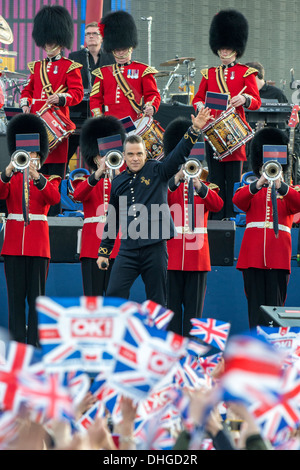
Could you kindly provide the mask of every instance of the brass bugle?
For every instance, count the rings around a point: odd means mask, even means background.
[[[23,150],[18,150],[13,153],[11,157],[11,161],[13,165],[17,170],[21,171],[29,167],[30,162],[31,158],[29,153],[27,151]]]
[[[111,150],[106,154],[105,159],[106,166],[111,169],[114,170],[118,169],[123,165],[124,159],[122,152],[121,152],[117,150]]]
[[[278,179],[279,178],[282,171],[282,167],[280,163],[278,161],[274,160],[270,160],[263,164],[262,171],[262,175],[269,181],[274,181]]]
[[[202,166],[201,162],[197,159],[193,158],[189,158],[186,162],[183,167],[183,171],[186,177],[188,178],[192,178],[199,177],[202,171]]]

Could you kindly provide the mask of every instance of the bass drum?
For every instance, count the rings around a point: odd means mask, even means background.
[[[136,129],[133,131],[129,132],[129,135],[136,134],[140,135],[144,140],[148,156],[149,159],[153,159],[160,160],[164,157],[163,144],[163,140],[164,130],[157,121],[156,121],[151,117],[142,117],[134,122]]]

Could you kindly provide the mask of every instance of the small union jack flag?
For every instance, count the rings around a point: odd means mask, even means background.
[[[208,344],[213,347],[215,347],[222,351],[224,351],[230,329],[230,323],[225,322],[210,318],[203,319],[193,318],[191,322],[193,326],[190,331],[190,335],[196,336],[201,339],[204,343]]]
[[[151,301],[152,300],[147,300],[141,304],[141,311],[147,315],[146,322],[149,326],[156,326],[157,328],[165,330],[169,324],[174,314],[172,310],[165,308],[155,302]]]

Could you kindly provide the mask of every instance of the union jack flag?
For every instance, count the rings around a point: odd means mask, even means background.
[[[0,412],[0,450],[6,450],[12,440],[16,437],[19,430],[19,423],[17,419],[17,416],[15,412],[7,411],[3,411],[5,412]]]
[[[198,337],[205,343],[217,348],[222,351],[224,351],[230,329],[230,323],[225,322],[210,318],[203,319],[193,318],[191,322],[193,326],[191,330],[190,329],[190,334]]]
[[[219,382],[220,386],[223,391],[223,401],[229,401],[239,400],[249,406],[261,400],[275,403],[278,398],[280,391],[282,371],[282,354],[269,343],[265,340],[249,333],[250,334],[238,335],[229,340],[224,356],[225,364],[225,370]]]
[[[156,326],[157,328],[165,330],[169,324],[174,314],[174,312],[169,309],[167,309],[156,303],[150,300],[147,300],[141,304],[141,312],[147,314],[147,318],[146,321],[149,326]]]
[[[63,385],[61,374],[50,373],[38,378],[37,376],[31,376],[27,374],[23,374],[19,377],[20,389],[20,394],[23,398],[29,408],[43,410],[44,421],[47,421],[52,419],[59,420],[70,420],[74,418],[74,408],[73,401],[68,388]]]
[[[174,437],[171,436],[169,431],[163,427],[161,425],[159,417],[152,417],[146,421],[138,433],[134,434],[137,441],[137,450],[170,450],[173,448],[175,441]]]
[[[222,353],[218,353],[213,355],[199,358],[199,362],[205,373],[211,376],[213,371],[215,368],[219,363],[222,357]]]
[[[39,351],[32,346],[12,341],[8,345],[7,352],[4,364],[0,363],[0,405],[2,410],[12,410],[16,412],[23,401],[23,397],[20,393],[19,378],[21,373],[29,372],[32,374],[40,374],[44,372],[44,367],[41,361],[41,356]]]
[[[79,420],[76,421],[75,426],[78,431],[82,432],[86,432],[89,427],[95,422],[96,418],[100,416],[104,416],[104,405],[99,401],[97,401],[90,409],[81,416]]]
[[[187,387],[197,388],[201,387],[210,388],[212,383],[211,378],[207,374],[203,373],[203,370],[197,360],[191,356],[189,356],[180,359],[177,363],[177,369],[175,375],[175,383],[179,386],[184,388]]]
[[[114,369],[109,379],[109,383],[133,398],[144,398],[157,383],[165,377],[175,363],[185,352],[185,348],[187,343],[186,339],[172,332],[166,332],[153,327],[149,327],[137,318],[133,316],[128,318],[124,319],[124,333],[123,338],[118,344]],[[119,320],[118,327],[121,328]]]

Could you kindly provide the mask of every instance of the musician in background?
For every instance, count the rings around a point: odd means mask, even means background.
[[[220,58],[222,64],[218,67],[213,67],[200,71],[203,77],[198,90],[193,100],[193,105],[196,110],[201,108],[205,103],[207,91],[218,93],[225,93],[229,94],[229,104],[235,108],[241,119],[245,121],[245,108],[252,110],[259,109],[261,102],[255,78],[258,70],[243,65],[237,61],[243,54],[247,43],[248,35],[248,23],[245,17],[239,12],[235,10],[224,10],[215,15],[210,26],[209,37],[210,46],[214,54]],[[224,207],[219,213],[210,215],[212,219],[219,219],[235,217],[235,213],[232,201],[235,182],[240,182],[243,164],[246,159],[245,144],[220,161],[213,158],[213,149],[207,142],[206,151],[210,182],[215,183],[220,189],[220,195],[224,201]],[[215,118],[220,115],[219,111],[211,110]]]
[[[8,211],[8,215],[5,227],[5,235],[1,254],[4,259],[4,267],[7,286],[9,318],[9,330],[14,340],[20,342],[38,346],[38,320],[35,305],[36,298],[41,295],[45,295],[45,289],[50,257],[49,229],[47,220],[47,216],[50,206],[58,203],[60,199],[59,186],[61,178],[57,176],[44,176],[39,169],[46,159],[48,154],[48,138],[45,127],[40,118],[32,114],[20,114],[9,121],[7,129],[7,143],[10,156],[16,151],[16,135],[21,134],[39,134],[39,152],[30,152],[28,205],[29,213],[29,224],[25,225],[26,215],[23,211],[26,199],[23,199],[23,192],[24,184],[22,171],[17,171],[11,161],[0,175],[0,198],[6,200]],[[26,298],[28,305],[28,322],[26,326]]]
[[[83,203],[84,219],[84,223],[82,231],[80,257],[83,285],[83,291],[85,296],[103,296],[106,292],[112,266],[119,249],[120,240],[117,236],[110,258],[110,261],[108,270],[100,270],[96,263],[98,256],[98,251],[101,240],[106,218],[113,174],[106,165],[106,157],[100,155],[97,139],[104,138],[110,136],[119,135],[122,142],[125,140],[125,132],[124,128],[119,120],[112,116],[100,116],[102,117],[86,120],[81,130],[80,143],[81,152],[84,159],[91,172],[89,176],[75,179],[72,183],[73,189],[72,196],[75,201]],[[114,170],[117,175],[121,170]]]
[[[254,328],[258,325],[269,326],[271,319],[260,309],[260,305],[273,306],[284,306],[291,269],[291,230],[293,222],[293,215],[300,211],[300,186],[288,186],[283,180],[283,173],[279,171],[278,176],[273,183],[276,188],[276,201],[278,217],[278,235],[275,231],[276,221],[276,207],[272,201],[271,192],[271,187],[267,178],[262,172],[263,160],[263,145],[288,145],[288,137],[282,130],[270,127],[266,127],[256,133],[251,143],[250,159],[253,171],[258,179],[252,183],[239,188],[234,195],[233,202],[238,208],[246,213],[246,226],[237,263],[237,269],[242,271],[244,283],[244,288],[247,299],[249,324],[250,328]],[[288,169],[288,165],[282,165],[284,174]]]
[[[223,207],[223,201],[218,194],[218,187],[205,181],[201,177],[205,175],[205,170],[198,176],[193,179],[192,195],[193,201],[189,200],[189,180],[182,169],[169,181],[168,202],[175,225],[177,235],[167,242],[168,256],[167,287],[167,307],[173,311],[174,315],[169,325],[171,331],[187,337],[191,328],[190,319],[195,318],[201,318],[207,285],[207,275],[211,268],[209,247],[207,231],[207,222],[209,211],[217,212]],[[167,127],[164,134],[164,152],[166,157],[174,149],[191,124],[189,119],[179,117],[170,123]],[[190,226],[189,208],[194,204],[194,228]]]
[[[63,48],[70,49],[73,41],[74,33],[73,21],[68,11],[63,6],[45,6],[35,15],[32,36],[37,46],[43,48],[47,55],[46,59],[29,63],[30,77],[28,83],[22,91],[20,104],[24,113],[36,113],[46,106],[57,107],[62,116],[69,118],[69,107],[78,104],[83,98],[84,93],[80,70],[82,65],[62,56]],[[61,143],[50,152],[41,170],[46,174],[55,174],[64,179],[68,154],[68,139],[64,139]],[[50,215],[55,215],[61,210],[58,205]]]
[[[259,72],[256,77],[256,81],[261,99],[267,100],[270,99],[274,100],[275,99],[280,103],[287,103],[289,102],[287,98],[284,94],[282,90],[277,87],[273,85],[268,84],[265,80],[265,71],[263,65],[258,62],[249,62],[245,64],[249,67],[255,69]]]
[[[96,69],[103,66],[115,63],[114,57],[112,53],[106,53],[103,48],[102,45],[103,40],[99,30],[99,23],[95,21],[86,25],[85,30],[85,41],[86,47],[82,47],[80,50],[69,53],[69,58],[77,63],[82,64],[81,72],[84,90],[85,90],[85,97],[88,99],[96,76],[91,73]],[[77,150],[80,137],[78,132],[69,137],[68,162]],[[86,119],[90,116],[89,102],[86,102]]]
[[[112,115],[120,119],[130,116],[134,122],[142,112],[147,116],[153,116],[159,107],[161,100],[154,75],[158,72],[156,69],[140,62],[132,61],[132,51],[138,45],[137,30],[133,17],[128,13],[124,11],[110,12],[100,21],[100,31],[103,38],[103,46],[105,51],[109,53],[113,53],[116,64],[103,67],[97,69],[92,73],[96,76],[90,97],[90,108],[93,116],[108,115]]]

